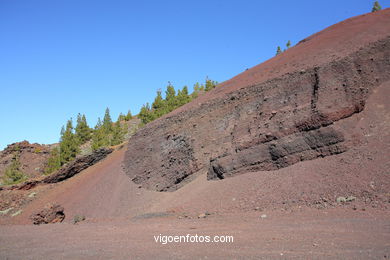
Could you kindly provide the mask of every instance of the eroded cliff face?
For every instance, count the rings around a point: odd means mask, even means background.
[[[211,97],[199,104],[187,107],[149,124],[130,139],[124,162],[124,167],[129,177],[136,183],[145,188],[160,191],[174,191],[191,180],[198,174],[206,172],[208,180],[221,179],[252,171],[273,170],[289,166],[298,162],[341,153],[347,150],[352,145],[356,145],[348,130],[334,127],[333,123],[348,117],[363,110],[368,97],[375,87],[390,79],[390,32],[369,44],[365,45],[343,57],[335,59],[310,68],[294,70],[279,77],[272,78],[213,98],[213,93],[206,93]],[[214,91],[218,93],[218,86]],[[192,103],[200,101],[195,99]]]

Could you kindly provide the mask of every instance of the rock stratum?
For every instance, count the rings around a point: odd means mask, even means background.
[[[124,167],[127,175],[137,184],[145,188],[158,191],[174,191],[192,180],[199,174],[206,171],[208,180],[215,180],[255,171],[266,171],[284,168],[299,162],[339,154],[358,144],[359,137],[352,135],[348,128],[334,127],[335,122],[345,119],[364,110],[368,98],[375,88],[390,79],[390,9],[379,12],[355,17],[332,26],[303,40],[283,53],[219,85],[214,89],[175,111],[149,124],[138,132],[130,139],[124,161]]]

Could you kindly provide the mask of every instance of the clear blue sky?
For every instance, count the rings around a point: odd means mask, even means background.
[[[245,70],[274,56],[277,45],[284,45],[289,39],[294,44],[304,38],[341,20],[371,11],[373,1],[364,0],[290,1],[230,0],[162,1],[150,1],[46,0],[0,0],[0,150],[10,143],[26,139],[31,142],[48,143],[58,142],[60,127],[71,117],[75,118],[78,112],[85,113],[90,126],[95,125],[98,116],[103,116],[106,107],[110,108],[112,117],[116,119],[119,113],[130,109],[136,115],[143,103],[153,101],[157,88],[164,89],[170,80],[176,88],[185,85],[192,87],[196,81],[202,81],[207,77],[222,82]],[[383,8],[390,6],[389,0],[381,2]]]

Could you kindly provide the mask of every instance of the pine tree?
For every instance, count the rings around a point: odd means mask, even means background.
[[[156,118],[160,117],[166,113],[167,111],[166,103],[162,96],[161,90],[159,90],[157,91],[157,95],[155,98],[153,104],[152,102],[152,107],[154,115]]]
[[[289,39],[288,42],[286,44],[287,49],[291,47],[291,43]]]
[[[94,132],[92,138],[92,142],[91,147],[93,151],[94,151],[102,147],[108,146],[110,142],[109,141],[109,136],[107,135],[100,118],[98,118],[98,121],[95,127]]]
[[[215,81],[210,80],[207,76],[206,78],[205,87],[205,91],[208,91],[214,88],[215,88],[218,83]]]
[[[78,142],[78,141],[73,131],[72,119],[71,119],[67,121],[66,129],[62,128],[61,133],[62,133],[60,141],[60,157],[61,165],[62,165],[74,159],[79,151]]]
[[[117,145],[123,142],[124,141],[124,137],[126,133],[126,128],[121,125],[120,121],[118,121],[114,124],[112,137],[111,141],[111,145]],[[126,123],[125,126],[127,125]]]
[[[198,82],[194,84],[193,88],[193,92],[191,94],[191,99],[194,99],[198,97],[200,90],[201,92],[200,88],[200,84]]]
[[[276,55],[278,55],[282,53],[281,47],[279,45],[277,48]]]
[[[166,95],[165,99],[167,107],[167,112],[169,112],[175,109],[176,107],[176,93],[174,88],[172,84],[169,81],[169,83],[166,90]]]
[[[49,174],[59,169],[61,166],[60,151],[58,147],[56,147],[52,149],[46,166],[44,170],[44,174]]]
[[[83,144],[89,140],[91,139],[91,130],[87,123],[86,118],[84,114],[82,115],[79,113],[77,117],[77,124],[75,130],[75,134],[79,144]]]
[[[104,115],[102,127],[104,128],[104,131],[106,131],[106,134],[110,134],[112,131],[113,126],[109,108],[107,107],[105,111],[105,115]]]
[[[27,179],[27,177],[20,169],[20,162],[19,160],[20,152],[16,151],[13,156],[11,164],[6,168],[3,176],[2,179],[3,184],[8,185],[15,184],[23,181]]]
[[[128,112],[126,116],[125,120],[128,121],[132,119],[132,115],[130,110],[128,110]]]
[[[382,10],[382,8],[378,1],[375,1],[372,9],[372,12],[376,12],[377,11]]]
[[[120,113],[118,117],[117,121],[127,121],[126,116],[121,113]]]
[[[145,103],[147,104],[143,105],[138,115],[138,116],[141,120],[143,124],[146,124],[154,120],[154,117],[153,113],[150,108],[149,103]]]
[[[184,86],[181,91],[180,90],[177,96],[177,100],[178,106],[181,106],[187,103],[191,100],[191,98],[188,93],[188,87],[186,86]]]

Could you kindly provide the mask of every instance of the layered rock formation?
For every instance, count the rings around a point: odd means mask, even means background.
[[[104,158],[114,150],[110,148],[101,148],[90,154],[76,157],[76,159],[70,162],[64,166],[55,173],[48,176],[41,181],[43,183],[56,183],[70,178],[79,173],[83,170],[95,164]]]
[[[196,175],[206,171],[208,179],[221,179],[250,171],[273,170],[291,165],[298,162],[341,153],[356,144],[347,129],[339,129],[332,124],[363,110],[366,100],[375,87],[390,79],[390,10],[353,18],[333,26],[304,40],[296,46],[282,54],[239,75],[174,112],[149,124],[130,139],[124,163],[127,174],[136,183],[146,188],[159,191],[172,191],[192,180]]]

